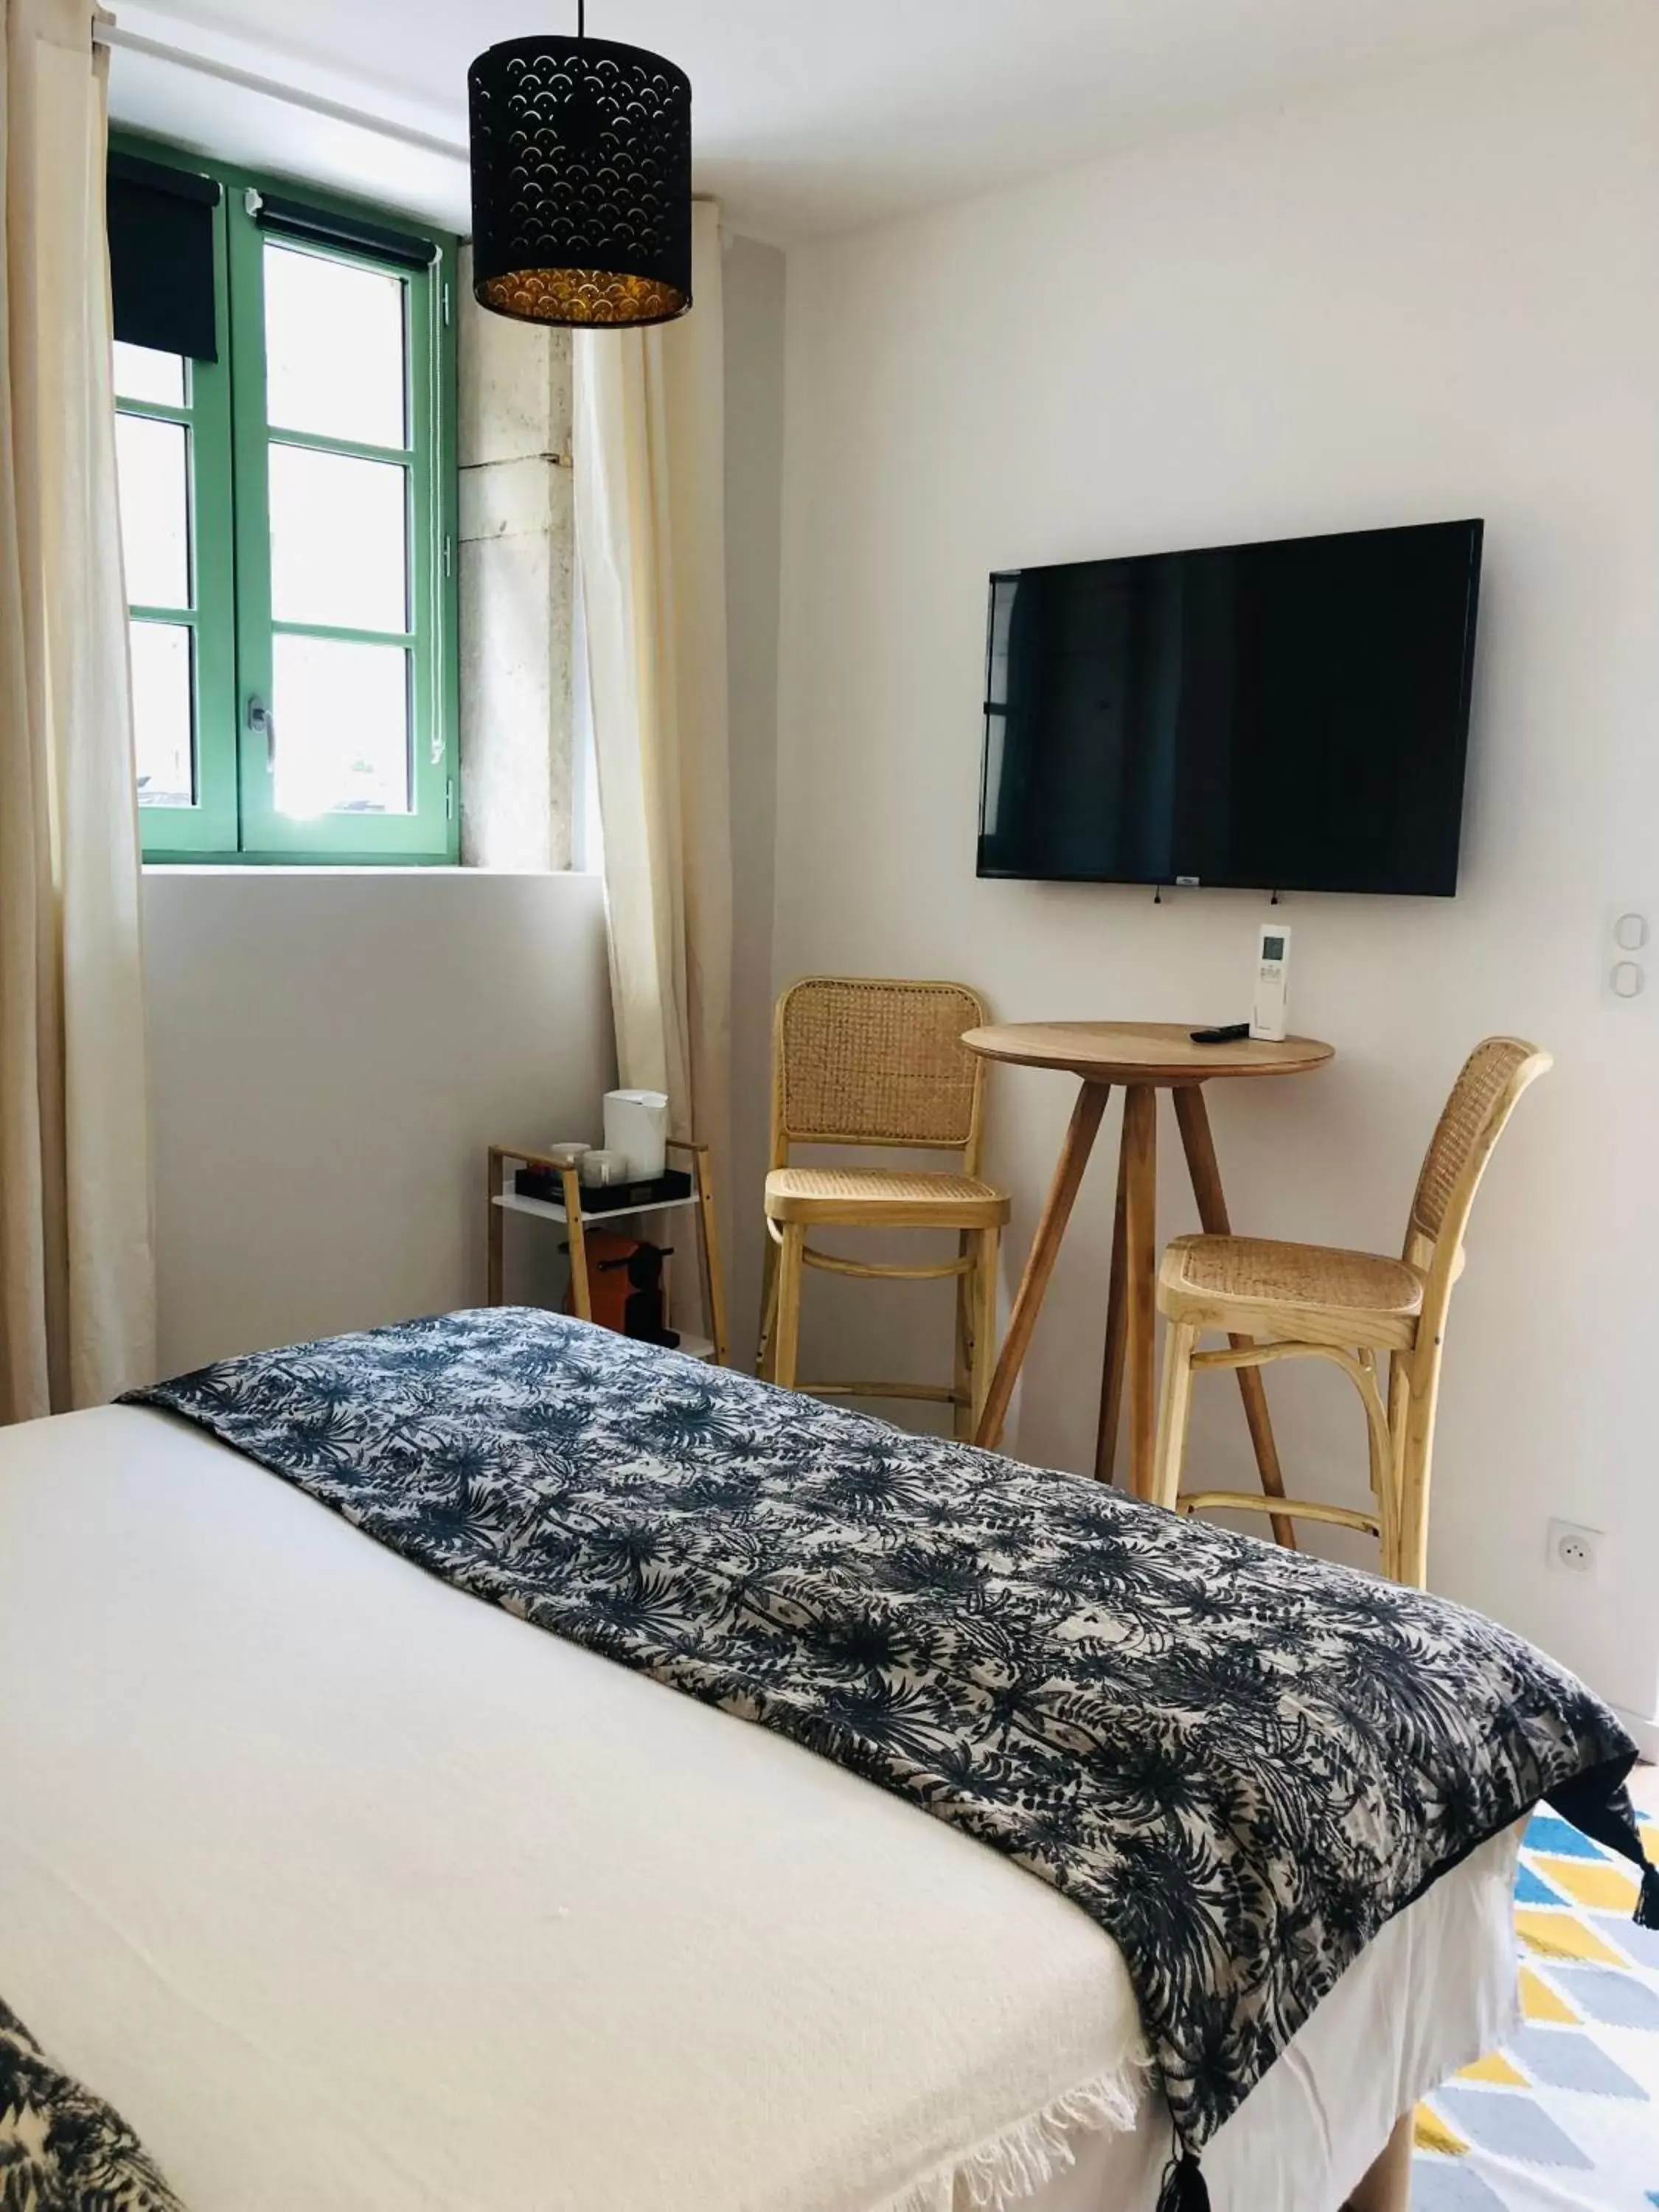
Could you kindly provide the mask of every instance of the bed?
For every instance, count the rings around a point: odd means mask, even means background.
[[[446,1587],[234,1450],[158,1411],[120,1406],[0,1432],[0,1992],[52,2054],[120,2108],[192,2212],[944,2212],[1017,2203],[1036,2212],[1151,2212],[1170,2156],[1170,2120],[1145,2065],[1135,1999],[1118,1947],[1072,1902],[992,1851],[822,1759]],[[1489,1840],[1389,1923],[1205,2152],[1215,2212],[1335,2212],[1419,2094],[1500,2039],[1512,2016],[1514,1830]]]

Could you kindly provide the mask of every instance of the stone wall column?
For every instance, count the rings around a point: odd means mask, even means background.
[[[459,289],[459,626],[461,725],[461,854],[464,865],[514,870],[568,869],[574,864],[574,799],[572,694],[574,526],[570,458],[571,372],[568,332],[514,323],[477,307],[471,292],[471,248],[463,248]]]

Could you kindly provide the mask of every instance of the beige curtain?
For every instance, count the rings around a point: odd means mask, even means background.
[[[676,323],[641,331],[577,333],[574,348],[575,516],[609,912],[614,1012],[622,1083],[666,1091],[678,1134],[694,1134],[724,1156],[728,1123],[732,907],[727,748],[722,313],[718,209],[702,202],[695,206],[693,309]]]
[[[116,495],[104,193],[106,56],[92,48],[88,0],[3,0],[3,249],[0,252],[0,1418],[15,1419],[100,1401],[154,1374],[154,1278],[139,931],[140,882],[125,605]]]

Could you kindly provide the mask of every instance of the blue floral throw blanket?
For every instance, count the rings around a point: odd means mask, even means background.
[[[182,2212],[182,2207],[126,2124],[106,2102],[50,2061],[17,2016],[0,2002],[0,2212]]]
[[[1182,2148],[1163,2201],[1177,2209],[1206,2202],[1195,2158],[1376,1931],[1434,1880],[1542,1798],[1640,1857],[1622,1788],[1635,1749],[1613,1714],[1574,1678],[1519,1638],[1459,1607],[1174,1516],[1099,1486],[866,1418],[542,1311],[495,1308],[228,1361],[134,1395],[195,1421],[445,1581],[669,1686],[781,1733],[975,1837],[1071,1898],[1114,1938],[1126,1958]]]

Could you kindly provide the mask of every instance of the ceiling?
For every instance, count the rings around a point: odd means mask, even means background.
[[[665,52],[692,76],[698,189],[719,195],[734,228],[782,242],[828,234],[1064,167],[1121,144],[1237,107],[1412,65],[1517,29],[1537,17],[1614,0],[589,0],[588,31]],[[467,63],[487,43],[539,28],[574,28],[574,0],[167,0],[164,6],[122,3],[118,33],[204,57],[246,83],[198,76],[152,53],[118,50],[112,68],[112,107],[117,118],[256,167],[280,167],[467,228],[465,82]],[[257,85],[282,85],[345,113],[318,113],[272,99]],[[352,115],[389,123],[401,137],[376,134]]]

